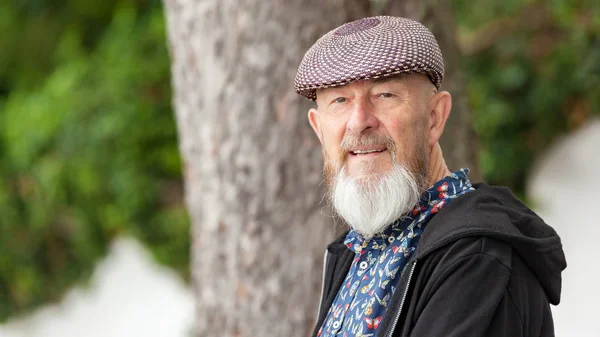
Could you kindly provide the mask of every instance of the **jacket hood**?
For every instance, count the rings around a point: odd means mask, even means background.
[[[551,304],[557,305],[560,301],[561,285],[561,273],[566,267],[566,262],[560,239],[555,230],[551,227],[513,195],[509,189],[504,187],[494,187],[483,184],[474,184],[475,191],[470,192],[454,200],[445,207],[430,221],[421,237],[416,256],[417,260],[441,247],[462,238],[470,236],[484,236],[507,242],[524,262],[534,273],[542,285]]]

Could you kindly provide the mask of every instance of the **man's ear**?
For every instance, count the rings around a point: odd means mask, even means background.
[[[446,91],[442,91],[433,96],[428,104],[429,114],[429,145],[432,146],[436,144],[443,133],[448,117],[449,117],[452,105],[452,99],[450,94]]]
[[[319,111],[313,108],[309,110],[308,115],[309,122],[314,131],[322,144],[323,142],[321,129],[320,128]]]

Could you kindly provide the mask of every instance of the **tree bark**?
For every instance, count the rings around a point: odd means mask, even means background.
[[[328,208],[323,204],[322,163],[320,145],[308,124],[306,115],[311,102],[295,94],[292,87],[296,70],[304,53],[321,35],[346,21],[368,15],[368,2],[364,0],[292,0],[282,1],[164,0],[167,18],[175,109],[184,168],[186,199],[192,222],[192,276],[197,304],[195,336],[306,336],[312,328],[320,295],[323,249],[333,236],[333,220],[321,213]]]
[[[384,8],[383,14],[410,18],[419,21],[432,31],[442,51],[445,63],[445,77],[442,89],[451,93],[453,100],[453,108],[440,141],[446,163],[452,172],[462,167],[467,167],[471,170],[469,177],[471,181],[480,181],[481,177],[478,165],[478,153],[477,138],[473,126],[470,109],[468,105],[466,85],[462,69],[462,58],[457,39],[456,26],[450,2],[446,0],[389,0]]]

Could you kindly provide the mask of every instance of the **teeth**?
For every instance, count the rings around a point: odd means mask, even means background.
[[[354,154],[364,154],[376,152],[380,152],[383,150],[356,150],[358,151],[353,151]]]

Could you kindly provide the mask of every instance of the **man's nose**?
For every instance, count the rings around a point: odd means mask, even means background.
[[[354,134],[359,134],[366,130],[370,128],[375,129],[379,126],[379,121],[375,114],[375,110],[372,104],[368,100],[362,99],[357,99],[354,103],[349,119],[347,123],[347,130]]]

